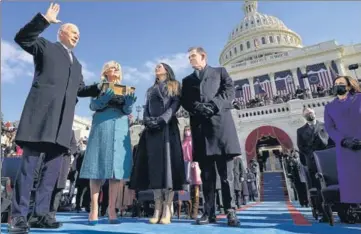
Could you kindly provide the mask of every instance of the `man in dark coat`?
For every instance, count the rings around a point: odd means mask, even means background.
[[[315,187],[317,183],[316,180],[315,175],[317,171],[316,165],[314,160],[313,153],[315,151],[326,149],[329,141],[329,137],[325,129],[324,123],[320,122],[321,121],[316,120],[316,116],[314,110],[310,108],[305,108],[303,111],[303,115],[307,122],[306,124],[301,127],[297,129],[297,143],[299,150],[300,156],[300,160],[303,165],[308,167],[312,181],[312,187]]]
[[[28,233],[27,217],[31,187],[33,183],[33,174],[40,154],[45,153],[43,177],[37,190],[36,201],[37,206],[35,212],[37,216],[45,216],[49,210],[51,195],[59,173],[62,155],[69,151],[72,132],[72,127],[77,96],[84,97],[97,96],[100,92],[98,85],[86,86],[83,81],[82,68],[79,62],[71,50],[77,45],[79,38],[79,30],[74,24],[62,24],[58,33],[59,42],[53,43],[39,36],[50,24],[60,22],[57,18],[60,9],[58,4],[51,4],[45,15],[39,13],[16,34],[15,41],[18,45],[33,56],[35,65],[34,79],[23,109],[16,137],[16,143],[23,148],[23,154],[21,167],[16,178],[12,203],[12,220],[8,227],[10,233]],[[55,228],[50,222],[42,225],[47,228]]]
[[[196,221],[200,224],[216,223],[215,208],[215,192],[216,172],[215,167],[217,167],[221,181],[223,204],[227,213],[228,225],[233,226],[239,226],[239,221],[236,216],[235,209],[233,171],[234,164],[233,157],[240,155],[241,151],[237,133],[231,112],[234,95],[234,86],[231,78],[224,67],[215,68],[207,65],[207,55],[204,49],[200,47],[189,48],[189,59],[192,66],[196,71],[183,79],[182,84],[182,94],[181,103],[184,109],[188,111],[190,115],[190,123],[193,139],[194,160],[199,162],[203,184],[203,191],[205,202],[205,211],[202,217]]]
[[[246,175],[246,172],[244,167],[243,164],[242,156],[238,156],[234,158],[234,183],[235,197],[235,201],[238,209],[239,208],[240,208],[242,203],[244,202],[246,202],[242,195],[245,189],[244,187],[248,185],[245,183],[244,183]]]
[[[320,185],[316,178],[317,169],[313,154],[314,151],[323,150],[327,148],[329,141],[329,136],[325,129],[324,123],[317,120],[316,119],[315,111],[310,108],[304,108],[303,112],[303,116],[306,120],[308,122],[297,130],[297,143],[299,151],[300,156],[300,160],[303,165],[307,167],[308,172],[311,179],[311,185],[307,185],[309,189],[315,187],[320,191]],[[326,215],[323,215],[323,218],[319,221],[324,222],[328,221]],[[318,194],[319,201],[322,201],[321,193]],[[323,213],[321,206],[318,207],[320,213]]]
[[[73,132],[71,143],[70,153],[65,153],[62,158],[63,158],[61,164],[60,168],[60,172],[58,176],[57,181],[55,184],[50,203],[50,209],[47,215],[40,217],[35,216],[36,214],[32,215],[31,219],[27,220],[31,228],[43,228],[44,223],[49,224],[54,227],[60,227],[63,225],[59,222],[57,222],[55,216],[60,204],[60,201],[63,193],[63,189],[66,187],[66,183],[70,168],[71,164],[71,155],[75,154],[77,147],[74,131]],[[42,165],[36,170],[35,174],[41,175],[44,166],[41,158],[39,161]],[[45,221],[41,220],[43,219],[48,219]],[[35,207],[38,204],[34,204]]]
[[[73,132],[71,142],[70,152],[63,155],[63,159],[62,161],[61,168],[56,184],[55,184],[51,199],[50,208],[49,214],[50,222],[57,223],[55,215],[60,205],[61,198],[63,193],[64,188],[65,190],[67,180],[71,165],[71,157],[73,154],[74,156],[77,151],[77,143],[75,137],[74,130]],[[61,226],[61,223],[59,223],[59,226]],[[69,191],[70,193],[70,188]]]

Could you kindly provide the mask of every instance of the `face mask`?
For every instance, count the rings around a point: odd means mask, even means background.
[[[306,120],[310,122],[314,120],[316,118],[312,115],[308,115],[304,118],[306,118]]]
[[[189,137],[190,135],[191,137],[191,132],[189,131],[185,131],[185,136]]]
[[[335,85],[334,88],[334,93],[338,95],[343,95],[347,93],[346,85]]]

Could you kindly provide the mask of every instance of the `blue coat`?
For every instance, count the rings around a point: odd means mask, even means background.
[[[336,98],[330,103],[326,105],[324,117],[326,130],[331,138],[335,141],[336,147],[337,166],[341,200],[342,203],[361,203],[361,185],[359,187],[361,175],[361,151],[354,151],[341,147],[342,138],[351,137],[361,140],[361,126],[360,122],[361,118],[361,94],[358,93],[354,95],[348,95],[347,100],[341,101]]]
[[[80,173],[80,178],[95,179],[129,179],[132,166],[132,155],[128,116],[132,111],[132,106],[116,105],[103,104],[99,99],[92,99],[90,106],[91,110],[96,111],[93,117],[92,126],[88,141],[87,148],[85,154],[84,159]]]

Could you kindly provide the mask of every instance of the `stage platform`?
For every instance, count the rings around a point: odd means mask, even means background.
[[[309,208],[302,208],[295,203],[293,204],[286,202],[262,202],[260,203],[251,203],[238,211],[238,215],[241,221],[241,226],[237,228],[226,227],[226,220],[224,216],[219,216],[219,222],[216,224],[200,226],[194,225],[192,220],[174,218],[172,223],[168,225],[151,225],[147,223],[147,219],[141,218],[123,218],[121,224],[113,225],[108,224],[106,218],[101,219],[99,224],[95,226],[87,226],[87,213],[58,213],[58,220],[65,223],[62,228],[55,230],[34,229],[29,233],[36,234],[52,233],[65,234],[140,234],[237,234],[288,234],[293,233],[308,234],[339,234],[343,233],[352,234],[361,234],[361,225],[357,224],[355,225],[341,224],[337,219],[335,226],[332,227],[328,224],[315,222]],[[1,229],[2,233],[6,233],[6,226],[4,223]]]

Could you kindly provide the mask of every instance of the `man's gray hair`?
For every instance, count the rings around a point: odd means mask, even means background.
[[[60,36],[61,32],[65,31],[68,27],[73,26],[77,27],[75,26],[77,25],[70,23],[64,23],[66,24],[62,24],[59,28],[57,34],[57,39],[60,43]]]
[[[188,52],[190,52],[194,50],[196,50],[197,53],[202,54],[207,54],[207,53],[203,47],[190,47],[188,50]]]

